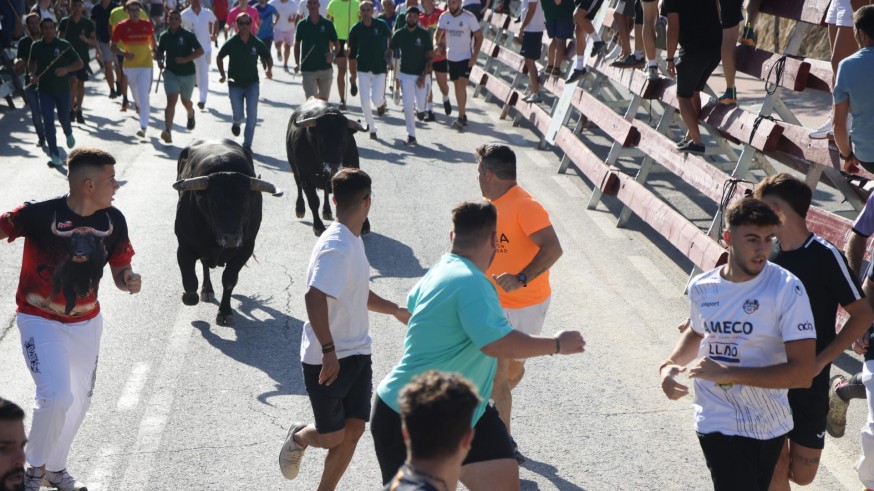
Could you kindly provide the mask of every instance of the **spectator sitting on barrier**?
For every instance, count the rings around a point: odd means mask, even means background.
[[[520,15],[522,22],[516,39],[522,44],[520,54],[523,56],[530,82],[529,87],[529,94],[522,99],[526,102],[535,103],[541,102],[539,74],[535,63],[542,57],[543,33],[545,29],[545,18],[539,0],[524,0]]]
[[[546,32],[551,41],[548,48],[547,65],[543,73],[548,76],[557,76],[562,73],[561,66],[565,59],[568,41],[574,34],[573,11],[573,2],[567,0],[563,3],[559,0],[541,0],[541,6],[543,10]]]
[[[664,0],[663,13],[668,17],[667,36],[667,65],[669,75],[677,79],[676,91],[679,102],[681,116],[688,130],[685,136],[677,145],[677,151],[682,152],[703,155],[705,151],[698,124],[701,108],[700,91],[704,89],[711,74],[719,64],[722,35],[718,10],[716,2],[692,0]],[[681,48],[677,53],[678,42]]]
[[[20,407],[13,403],[0,397],[0,491],[25,491],[24,480],[25,471],[24,467],[25,461],[25,445],[27,441],[24,426],[24,412]],[[470,413],[476,404],[474,400]]]
[[[401,391],[399,396],[400,416],[402,423],[401,431],[408,451],[407,461],[384,489],[391,491],[432,491],[456,489],[460,476],[462,463],[470,450],[474,434],[471,424],[474,410],[480,401],[476,388],[462,376],[454,373],[444,374],[434,369],[414,378]]]
[[[642,49],[642,40],[643,13],[640,0],[625,0],[622,4],[622,11],[615,12],[618,28],[618,34],[621,51],[620,56],[610,65],[619,68],[643,68],[645,65],[644,53]],[[632,25],[634,30],[634,48],[633,53],[631,44],[630,31]]]
[[[853,30],[853,12],[850,0],[832,0],[825,21],[828,27],[831,57],[831,65],[833,72],[832,87],[834,91],[839,66],[842,60],[855,53],[858,49]],[[824,123],[808,134],[811,139],[825,139],[835,134],[835,128],[836,116],[833,109]],[[852,126],[852,124],[842,121],[848,126]]]
[[[835,117],[834,130],[835,142],[840,152],[844,170],[848,172],[858,172],[858,164],[870,172],[874,172],[874,99],[871,95],[869,83],[874,76],[874,6],[868,4],[854,13],[855,37],[860,48],[858,52],[841,61],[837,73],[833,92],[834,102],[833,112]],[[853,119],[852,134],[848,131],[848,119]]]

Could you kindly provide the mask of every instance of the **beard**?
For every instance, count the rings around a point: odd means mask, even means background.
[[[25,473],[24,468],[13,468],[0,477],[0,491],[25,491],[24,478]],[[13,484],[9,487],[6,483],[14,478],[18,479],[20,476],[20,482]]]
[[[406,23],[407,27],[411,29],[416,27],[418,24],[418,20],[416,20],[412,22],[408,21]]]

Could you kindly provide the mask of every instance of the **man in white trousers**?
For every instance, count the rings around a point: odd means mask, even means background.
[[[24,359],[36,386],[33,417],[26,450],[25,490],[36,490],[45,485],[64,491],[78,491],[86,488],[65,469],[72,442],[90,405],[94,389],[103,319],[98,301],[98,289],[105,265],[109,264],[113,281],[120,290],[131,293],[140,292],[142,278],[131,269],[131,259],[134,254],[129,238],[125,216],[111,204],[119,185],[115,178],[114,157],[101,149],[84,147],[72,151],[67,159],[69,195],[35,203],[26,203],[0,216],[0,240],[25,237],[21,271],[16,297],[18,326]]]
[[[361,21],[351,28],[348,39],[348,44],[350,51],[349,61],[353,72],[357,71],[361,105],[368,127],[371,139],[377,140],[377,129],[372,115],[371,100],[376,107],[379,115],[384,114],[386,107],[384,94],[387,71],[387,61],[390,57],[388,46],[391,35],[390,29],[382,20],[373,18],[374,6],[369,0],[365,0],[360,3],[359,10]]]
[[[199,93],[198,109],[204,110],[207,98],[209,85],[209,68],[211,64],[211,50],[216,38],[214,26],[217,21],[216,17],[210,9],[202,6],[201,0],[190,0],[190,6],[182,12],[182,28],[194,33],[204,51],[204,55],[194,59],[196,83]]]
[[[125,5],[129,18],[120,22],[113,31],[111,39],[113,51],[124,59],[123,70],[139,110],[140,129],[136,134],[141,138],[145,137],[149,119],[151,86],[153,73],[153,61],[156,56],[156,46],[153,27],[150,21],[140,19],[139,14],[142,9],[142,4],[137,0],[128,0]]]
[[[405,19],[405,27],[396,31],[390,43],[390,48],[395,51],[400,50],[401,56],[398,77],[401,86],[405,118],[408,137],[405,144],[409,146],[416,145],[414,112],[418,110],[415,117],[421,121],[425,118],[426,99],[431,82],[433,51],[433,43],[428,31],[419,26],[419,17],[420,11],[418,7],[410,7],[406,10]]]

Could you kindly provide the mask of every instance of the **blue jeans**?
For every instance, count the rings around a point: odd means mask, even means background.
[[[49,149],[51,155],[59,155],[57,145],[54,112],[57,107],[58,117],[65,136],[71,134],[72,130],[70,118],[71,102],[70,98],[71,96],[69,89],[61,94],[53,94],[43,91],[39,91],[39,103],[45,129],[45,133],[46,139]]]
[[[30,106],[31,117],[33,125],[39,140],[45,140],[45,132],[43,122],[43,118],[40,109],[40,101],[39,94],[35,86],[25,89],[25,91],[28,105]]]
[[[245,100],[245,126],[243,147],[251,148],[257,119],[257,108],[260,89],[260,84],[256,82],[245,87],[229,86],[229,94],[233,116],[233,124],[240,125],[243,123],[244,102]]]

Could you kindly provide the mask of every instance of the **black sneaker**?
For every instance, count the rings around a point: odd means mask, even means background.
[[[373,140],[378,140],[377,133],[375,132],[371,132],[370,135],[370,139]]]
[[[417,145],[417,141],[415,137],[409,136],[405,142],[405,145],[408,146],[413,146]]]
[[[356,84],[352,83],[351,86],[350,93],[353,97],[357,95],[358,93],[358,88]]]
[[[452,111],[452,106],[450,100],[446,99],[443,103],[444,109],[446,115],[450,115]]]
[[[386,108],[386,103],[384,103],[378,107],[377,108],[377,114],[380,116],[384,115],[386,111],[387,107]]]
[[[464,125],[461,119],[460,118],[455,120],[452,124],[451,127],[460,131],[463,130]]]
[[[462,124],[462,125],[466,127],[468,124],[468,120],[466,116],[467,115],[464,115],[460,117]]]
[[[347,108],[345,101],[341,99],[340,106],[339,104],[339,108],[341,111],[345,111]]]
[[[195,128],[195,124],[196,124],[194,115],[192,115],[192,116],[188,118],[186,126],[188,130],[191,130]]]
[[[70,113],[70,121],[72,122],[76,121],[77,114],[75,110],[71,110]]]
[[[591,50],[591,56],[596,57],[605,51],[607,43],[602,40],[593,42]]]
[[[118,97],[118,93],[114,90],[111,90],[109,94],[109,98],[112,99],[114,99]]]
[[[689,140],[682,146],[678,145],[677,151],[683,153],[688,153],[696,155],[704,155],[706,151],[705,145],[698,144],[691,140]]]
[[[204,110],[205,106],[205,103],[203,102],[198,102],[197,105],[200,110]]]
[[[232,126],[231,130],[233,135],[235,136],[239,136],[240,134],[240,126],[236,124],[232,124]]]
[[[436,120],[436,118],[433,112],[434,111],[428,110],[430,111],[427,111],[425,116],[424,119],[425,122],[432,122]]]
[[[574,69],[566,79],[565,83],[569,84],[577,81],[581,78],[587,73],[587,69],[585,67],[581,69]]]
[[[76,111],[76,122],[79,124],[84,124],[85,122],[82,111],[81,109],[80,109]]]
[[[419,121],[424,121],[426,113],[423,111],[419,111],[421,112],[417,112],[416,116]]]
[[[42,147],[45,145],[45,138],[41,136],[41,137],[38,138],[37,146]]]

